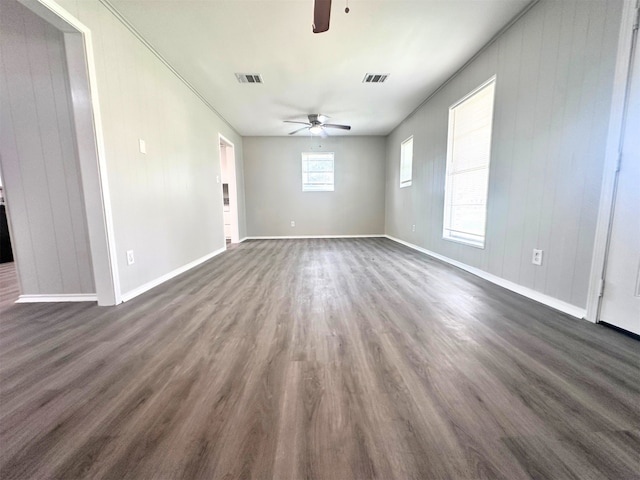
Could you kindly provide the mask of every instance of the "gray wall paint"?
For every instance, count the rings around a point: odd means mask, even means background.
[[[387,144],[386,233],[516,283],[580,307],[585,307],[594,238],[622,2],[586,1],[546,1],[542,0],[390,135]],[[443,200],[449,106],[496,73],[497,74],[495,110],[489,192],[486,249],[479,249],[442,240]],[[413,186],[399,189],[400,142],[414,134]],[[531,265],[532,248],[544,249],[543,267]],[[416,224],[416,233],[411,232],[411,224]]]
[[[347,235],[383,234],[384,230],[384,161],[385,139],[381,137],[346,137],[312,138],[308,137],[244,137],[244,149],[247,213],[247,231],[249,236]],[[308,151],[335,152],[335,192],[302,192],[301,177],[301,153]],[[297,223],[293,229],[290,225],[291,219]]]
[[[94,48],[97,83],[105,143],[107,169],[113,213],[118,266],[122,293],[126,293],[210,253],[224,247],[222,189],[215,179],[220,173],[218,132],[235,144],[240,199],[244,195],[242,172],[242,138],[211,110],[98,0],[59,0],[59,4],[91,30]],[[240,237],[245,235],[244,203],[240,200]],[[127,266],[126,250],[135,250],[135,264]],[[147,155],[140,154],[138,144],[139,137],[146,141]]]
[[[0,47],[2,55],[0,159],[5,186],[21,291],[22,295],[39,295],[95,293],[78,160],[76,150],[63,38],[61,33],[21,5],[14,2],[3,2],[0,20]]]

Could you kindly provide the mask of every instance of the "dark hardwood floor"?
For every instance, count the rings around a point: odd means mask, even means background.
[[[5,308],[15,302],[19,296],[19,289],[16,275],[15,262],[9,262],[7,263],[0,263],[0,312]]]
[[[0,311],[0,479],[78,478],[139,479],[496,479],[640,479],[640,342],[609,329],[568,317],[385,239],[249,241],[125,304],[110,309],[89,304],[2,304]]]

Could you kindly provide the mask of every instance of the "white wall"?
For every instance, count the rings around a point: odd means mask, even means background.
[[[622,2],[595,0],[542,0],[411,116],[393,131],[387,142],[386,233],[431,251],[578,307],[584,307],[586,302],[611,98],[614,67]],[[479,249],[442,240],[443,200],[449,105],[497,73],[495,110],[488,204],[486,248]],[[410,135],[414,135],[413,186],[399,189],[400,143]],[[531,264],[532,248],[544,249],[544,263],[540,268]],[[411,224],[416,224],[416,233],[411,232]]]
[[[244,159],[247,211],[247,232],[249,236],[361,235],[384,234],[384,161],[385,139],[381,137],[343,137],[315,138],[303,137],[244,137]],[[302,192],[301,152],[318,151],[335,152],[335,192]],[[289,225],[292,220],[296,222],[294,229]]]
[[[95,292],[78,159],[77,155],[63,37],[60,32],[17,2],[3,2],[0,19],[1,83],[1,100],[0,159],[4,179],[11,226],[14,255],[17,262],[21,295],[89,294]]]
[[[97,83],[105,144],[107,169],[113,213],[117,259],[122,293],[130,292],[194,261],[224,247],[221,185],[216,183],[216,176],[220,175],[218,136],[219,132],[235,144],[239,175],[239,197],[243,197],[242,162],[242,138],[208,107],[111,12],[97,0],[59,0],[59,4],[91,30],[94,48]],[[239,200],[241,237],[244,233],[244,203]],[[135,264],[127,266],[126,250],[134,250]],[[138,144],[139,137],[146,141],[147,155],[140,154]]]

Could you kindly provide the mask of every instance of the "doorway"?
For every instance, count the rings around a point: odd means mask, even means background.
[[[50,0],[23,2],[13,0],[2,3],[0,47],[2,51],[2,130],[0,134],[0,163],[3,179],[3,193],[8,206],[7,213],[19,286],[19,302],[97,301],[101,305],[112,305],[120,302],[112,223],[107,181],[90,31],[56,3]]]
[[[239,243],[238,211],[235,150],[234,144],[219,133],[219,141],[221,172],[223,207],[224,229],[225,245],[231,243]]]
[[[618,328],[640,335],[640,188],[640,143],[636,134],[640,131],[640,49],[638,48],[636,31],[631,48],[627,96],[620,145],[621,157],[614,188],[612,215],[607,245],[603,292],[598,320]]]

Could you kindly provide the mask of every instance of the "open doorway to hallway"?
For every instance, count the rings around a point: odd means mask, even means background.
[[[236,172],[235,151],[234,144],[221,135],[219,135],[219,140],[223,204],[224,232],[226,244],[239,242],[238,212]]]
[[[4,195],[1,174],[0,175],[0,310],[4,304],[13,302],[19,297],[19,288],[15,270],[15,266],[14,261],[6,209],[6,203]]]
[[[18,287],[17,302],[47,302],[98,301],[102,306],[119,303],[115,257],[100,119],[95,82],[89,81],[95,74],[89,30],[51,0],[39,0],[26,3],[10,0],[4,2],[0,22],[0,101],[4,107],[0,111],[0,167],[6,204],[7,230],[11,232],[11,247]]]

